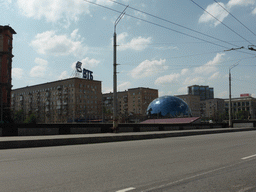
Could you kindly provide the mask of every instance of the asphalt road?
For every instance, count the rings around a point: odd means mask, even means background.
[[[231,191],[243,192],[246,191],[256,191],[256,131],[250,131],[248,132],[243,132],[219,134],[159,139],[125,142],[121,142],[85,145],[68,146],[37,148],[20,149],[0,150],[0,192],[21,191],[86,191],[90,192],[97,191],[117,191],[121,192],[132,191]]]

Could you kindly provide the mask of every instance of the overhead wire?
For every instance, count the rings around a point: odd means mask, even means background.
[[[221,7],[228,13],[237,21],[249,31],[254,35],[256,36],[256,34],[245,25],[232,14],[224,7],[218,2],[219,1],[213,0]]]
[[[226,41],[212,36],[201,32],[190,28],[179,24],[166,19],[160,17],[140,10],[132,7],[130,6],[129,5],[129,9],[131,9],[144,14],[158,19],[169,23],[177,26],[191,31],[210,38],[223,42],[230,45],[238,47],[238,45],[233,44]],[[123,6],[127,6],[125,4],[112,0],[108,0],[110,1]]]
[[[125,14],[125,15],[138,20],[154,25],[171,31],[187,36],[198,40],[206,42],[210,44],[212,44],[216,46],[223,47],[221,48],[229,49],[228,47],[221,45],[218,44],[201,38],[185,33],[180,31],[176,30],[170,28],[153,22],[137,17],[129,14]],[[118,13],[122,13],[122,12],[108,7],[103,5],[86,0],[83,1],[102,7],[107,9]],[[251,55],[255,55],[250,53],[245,52],[239,51],[240,52]]]
[[[192,2],[200,8],[205,12],[211,16],[216,20],[219,22],[231,31],[246,41],[251,44],[254,44],[252,43],[246,39],[234,30],[232,29],[227,25],[221,21],[216,17],[212,14],[206,10],[201,6],[193,0],[189,0]]]

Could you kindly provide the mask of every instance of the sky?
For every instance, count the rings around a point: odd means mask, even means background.
[[[232,97],[238,97],[244,93],[249,93],[256,98],[256,79],[255,75],[256,69],[256,52],[248,49],[248,46],[256,49],[256,27],[255,23],[256,15],[256,0],[115,0],[13,0],[0,0],[0,25],[9,25],[17,32],[13,39],[13,48],[12,79],[13,89],[69,78],[75,74],[75,65],[77,61],[83,62],[81,67],[93,71],[94,80],[102,81],[102,93],[113,92],[113,43],[114,23],[122,11],[128,6],[124,15],[116,26],[117,40],[117,77],[118,91],[123,91],[130,88],[143,87],[158,89],[159,96],[187,94],[187,87],[193,85],[207,85],[214,88],[214,98],[229,98],[229,69],[232,76]]]

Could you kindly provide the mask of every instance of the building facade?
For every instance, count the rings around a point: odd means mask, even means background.
[[[200,101],[200,111],[201,115],[200,115],[202,119],[210,119],[216,121],[220,120],[225,113],[225,104],[224,99],[214,98],[216,99],[211,99]]]
[[[76,77],[72,78],[36,85],[12,90],[11,101],[11,105],[13,113],[18,111],[22,111],[23,115],[23,120],[27,118],[30,114],[35,114],[37,119],[37,123],[63,123],[77,121],[84,121],[101,119],[102,115],[102,108],[101,85],[101,81],[90,80]]]
[[[17,34],[16,33],[10,26],[0,26],[0,86],[1,84],[0,91],[0,120],[3,121],[9,121],[10,117],[11,97],[12,80],[11,76],[12,64],[12,58],[14,57],[12,53],[13,45],[13,34]]]
[[[231,103],[231,109],[232,119],[256,119],[256,98],[254,98],[250,96],[242,96],[242,94],[240,98],[232,98]],[[229,108],[229,99],[226,99],[225,102],[225,109],[227,114],[228,114]]]
[[[192,116],[195,117],[199,117],[201,116],[200,109],[200,96],[196,95],[177,95],[175,96],[181,99],[186,102],[191,110]]]
[[[127,116],[131,114],[146,115],[146,111],[148,106],[154,99],[158,98],[158,90],[149,88],[138,87],[140,88],[136,88],[128,89],[128,91],[118,92],[117,91],[118,102],[117,111],[119,115],[123,116]],[[103,102],[105,109],[112,113],[113,113],[113,93],[105,93],[107,94],[103,94]]]
[[[189,95],[193,95],[200,96],[200,99],[201,101],[209,99],[213,99],[214,97],[214,89],[209,87],[210,86],[201,86],[197,85],[193,85],[188,87],[188,93]]]

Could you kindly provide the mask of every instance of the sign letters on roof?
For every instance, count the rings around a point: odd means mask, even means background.
[[[84,78],[89,80],[93,80],[93,74],[92,76],[93,72],[84,68],[83,71],[81,67],[82,63],[78,61],[76,64],[76,68],[77,72],[82,73],[83,77]]]

